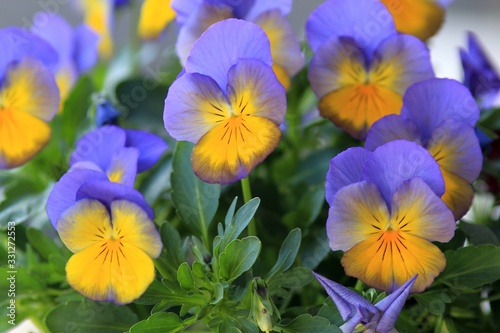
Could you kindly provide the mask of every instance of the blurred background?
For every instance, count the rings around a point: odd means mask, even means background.
[[[437,77],[447,77],[461,80],[462,74],[458,51],[460,47],[464,47],[466,43],[466,31],[474,31],[498,70],[500,63],[500,36],[498,32],[500,28],[500,0],[455,0],[448,9],[447,18],[440,32],[428,41]],[[0,0],[0,27],[14,25],[28,27],[36,18],[35,14],[39,11],[54,11],[65,17],[73,24],[81,22],[81,15],[75,7],[74,1],[70,0]],[[304,39],[304,25],[309,15],[313,9],[323,2],[323,0],[294,0],[293,10],[289,18],[300,37]],[[116,16],[114,36],[118,48],[125,43],[130,33],[134,28],[130,26],[131,19],[128,9],[118,11]],[[172,48],[176,37],[176,28],[174,23],[168,29],[162,43],[165,48]],[[141,0],[135,0],[135,6],[139,4]]]

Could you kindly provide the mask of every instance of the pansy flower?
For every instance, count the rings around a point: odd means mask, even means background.
[[[177,140],[189,141],[195,143],[192,155],[192,164],[195,174],[204,181],[212,183],[230,183],[246,177],[253,168],[275,149],[281,136],[279,126],[282,122],[286,111],[286,95],[284,89],[277,79],[271,67],[272,61],[268,38],[262,29],[255,24],[241,20],[229,19],[212,25],[194,45],[185,67],[185,73],[172,84],[165,101],[164,121],[167,132]]]
[[[386,5],[394,20],[397,31],[405,34],[409,34],[415,36],[424,41],[435,35],[440,28],[445,18],[445,9],[453,0],[400,0],[396,1],[390,0],[379,0]]]
[[[97,46],[98,36],[85,25],[81,25],[74,29],[61,17],[55,14],[40,13],[37,15],[45,15],[44,24],[31,26],[31,31],[36,35],[47,41],[58,54],[58,63],[55,70],[56,80],[60,91],[61,99],[61,104],[63,103],[80,74],[90,70],[97,60]]]
[[[270,0],[241,1],[221,0],[172,0],[172,7],[177,11],[177,20],[181,25],[181,27],[176,45],[176,49],[182,64],[186,64],[187,58],[194,43],[210,25],[228,18],[238,18],[253,22],[260,26],[266,33],[270,41],[271,51],[273,58],[273,68],[278,78],[285,88],[289,87],[291,77],[297,73],[303,66],[305,61],[297,38],[290,24],[285,17],[291,11],[292,0],[282,0],[278,1]]]
[[[317,8],[309,17],[306,27],[307,38],[314,54],[309,67],[308,77],[313,91],[319,99],[320,114],[356,138],[364,138],[368,129],[375,121],[388,114],[399,114],[402,104],[402,95],[411,84],[434,76],[427,47],[419,40],[413,36],[397,34],[390,14],[384,5],[378,1],[366,0],[353,1],[347,0],[329,0]]]
[[[486,109],[494,106],[494,102],[497,97],[500,90],[500,77],[486,53],[481,46],[476,36],[472,32],[468,32],[468,49],[460,49],[460,54],[464,75],[464,85],[469,88],[469,89],[478,102],[479,106]]]
[[[103,173],[91,170],[76,170],[67,173],[55,184],[47,202],[47,213],[63,242],[73,254],[66,264],[66,275],[68,283],[77,291],[86,297],[98,301],[110,301],[120,304],[130,303],[141,295],[154,279],[155,271],[152,259],[158,257],[162,248],[161,240],[153,221],[154,216],[153,211],[147,204],[141,194],[128,186],[110,182]]]
[[[98,52],[101,57],[108,60],[112,55],[113,51],[113,47],[112,28],[115,8],[128,4],[129,0],[76,0],[77,3],[84,15],[84,23],[88,26],[99,36],[98,47]]]
[[[479,117],[479,109],[468,89],[457,81],[446,79],[432,79],[412,85],[407,91],[403,100],[403,108],[400,116],[387,116],[375,123],[370,130],[366,139],[365,148],[373,150],[389,141],[400,139],[411,140],[425,147],[439,164],[445,183],[445,192],[442,199],[453,212],[456,220],[463,216],[470,207],[474,193],[471,184],[478,176],[482,167],[482,155],[479,143],[474,131],[474,126]]]
[[[71,169],[89,169],[99,171],[105,174],[111,182],[121,183],[133,187],[137,173],[142,172],[152,167],[158,160],[167,147],[164,141],[157,136],[144,131],[125,129],[115,126],[103,126],[86,134],[77,142],[76,147],[70,158],[70,163]]]
[[[350,333],[354,331],[360,331],[385,333],[394,332],[394,327],[397,319],[405,303],[411,289],[417,277],[415,276],[410,279],[393,292],[374,305],[357,293],[345,287],[318,274],[313,272],[316,278],[324,288],[337,307],[342,318],[346,322],[339,327],[343,333]]]
[[[20,166],[29,160],[41,150],[50,139],[51,129],[47,123],[52,119],[57,112],[59,103],[59,92],[52,71],[57,62],[57,55],[47,42],[22,29],[13,27],[0,29],[0,45],[2,45],[2,53],[0,57],[0,169],[6,169]]]
[[[330,247],[333,251],[340,250],[345,252],[341,262],[347,275],[356,277],[368,285],[384,291],[392,292],[414,276],[419,274],[410,292],[422,292],[446,266],[445,256],[432,242],[447,242],[453,237],[456,224],[452,213],[440,198],[444,191],[444,183],[439,166],[429,152],[416,143],[404,140],[396,140],[379,147],[374,152],[358,147],[349,149],[341,153],[331,160],[326,182],[326,198],[330,206],[326,228]]]
[[[158,37],[165,28],[175,17],[175,12],[171,6],[172,0],[144,0],[144,1],[141,7],[138,29],[139,38],[147,39],[153,39]]]

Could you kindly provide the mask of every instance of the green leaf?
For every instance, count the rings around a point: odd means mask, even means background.
[[[493,282],[500,279],[500,248],[489,245],[476,246],[472,246],[461,248],[456,251],[449,251],[445,253],[447,265],[445,269],[438,278],[436,282],[445,284],[455,289],[463,290],[468,289],[477,288],[485,284]]]
[[[274,296],[282,298],[286,298],[290,296],[293,291],[311,282],[313,278],[312,272],[309,268],[303,267],[295,267],[282,273],[275,275],[267,281],[268,288],[270,292],[271,296]]]
[[[76,332],[109,333],[121,333],[128,330],[138,319],[136,315],[130,308],[109,303],[100,303],[88,301],[82,302],[71,302],[54,308],[47,316],[45,320],[46,325],[50,331],[55,333],[62,332]]]
[[[186,290],[187,291],[191,291],[195,289],[195,284],[192,272],[187,262],[183,262],[179,267],[177,273],[177,279],[182,289]]]
[[[90,107],[92,103],[91,96],[95,89],[90,79],[86,76],[82,76],[77,82],[71,91],[70,95],[66,98],[63,111],[60,115],[61,119],[61,135],[68,148],[73,146],[77,136],[87,130],[87,128],[91,125],[87,116]]]
[[[325,190],[323,185],[319,186],[315,186],[304,194],[301,199],[297,206],[283,217],[284,223],[291,228],[295,227],[299,227],[303,228],[307,227],[314,222],[314,221],[318,216],[325,201]]]
[[[46,235],[41,230],[30,227],[26,229],[26,234],[28,239],[30,243],[37,252],[46,260],[48,260],[49,256],[58,254],[61,255],[61,250],[51,238]]]
[[[178,142],[174,153],[173,162],[173,172],[171,177],[172,189],[173,190],[172,197],[174,203],[177,209],[177,213],[181,218],[196,234],[202,238],[204,242],[208,243],[208,229],[217,209],[220,192],[220,185],[216,184],[209,184],[202,181],[193,173],[192,169],[190,156],[194,144],[187,142]]]
[[[259,254],[261,246],[260,240],[257,237],[251,236],[239,240],[237,239],[232,241],[221,254],[219,259],[220,271],[220,276],[229,282],[234,280],[252,267]]]
[[[162,333],[166,332],[173,333],[182,331],[184,327],[184,322],[177,314],[169,312],[170,313],[160,312],[152,315],[147,319],[140,322],[136,324],[130,328],[129,332],[134,333]]]
[[[329,320],[323,317],[318,316],[314,317],[309,314],[302,314],[291,321],[291,322],[284,326],[277,325],[277,327],[281,332],[286,333],[301,333],[305,332],[326,333],[340,333],[341,331],[339,328],[332,324],[330,324]]]
[[[452,301],[450,297],[445,290],[430,290],[419,294],[415,294],[414,297],[422,306],[426,308],[429,312],[439,316],[444,314],[446,309],[446,304]]]
[[[12,187],[7,189],[4,194],[6,199],[0,203],[0,221],[13,221],[17,223],[21,223],[37,215],[45,212],[45,207],[47,198],[51,190],[52,186],[48,186],[42,193],[35,184],[28,182],[19,182]]]
[[[177,269],[186,260],[185,251],[183,247],[179,233],[169,222],[164,222],[160,228],[160,233],[164,249],[163,250],[159,258],[155,259],[155,264],[164,278],[168,278],[172,280],[176,279]]]
[[[226,228],[222,237],[219,247],[219,251],[224,251],[229,243],[236,239],[243,231],[248,225],[252,219],[260,203],[260,198],[254,198],[250,200],[237,211],[236,214],[230,223],[226,220]]]
[[[492,230],[488,226],[474,223],[468,223],[464,221],[460,221],[459,227],[462,229],[470,241],[474,245],[480,245],[487,244],[496,245],[496,246],[500,245],[498,239]]]
[[[283,272],[290,268],[294,261],[297,255],[298,251],[300,247],[301,239],[301,229],[297,228],[291,231],[283,243],[280,249],[278,259],[276,263],[266,276],[266,279],[268,279],[275,275]]]

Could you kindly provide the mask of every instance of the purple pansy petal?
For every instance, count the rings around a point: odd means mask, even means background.
[[[165,101],[164,118],[164,124],[167,131],[172,137],[179,141],[188,141],[197,143],[201,137],[211,129],[217,125],[219,120],[223,120],[231,114],[227,99],[221,89],[213,79],[208,76],[195,73],[187,73],[175,81],[170,87]],[[190,95],[190,99],[185,97]]]
[[[418,275],[416,275],[392,293],[376,304],[375,305],[376,308],[383,312],[383,314],[378,323],[377,328],[377,332],[390,332],[394,327],[397,319],[405,303],[411,289]]]
[[[362,313],[360,311],[356,311],[354,316],[344,323],[343,325],[339,326],[339,329],[344,333],[350,333],[354,332],[355,328],[360,324],[362,320],[365,322],[367,321],[367,318],[364,318]]]
[[[241,20],[233,19],[227,19],[211,26],[195,43],[188,58],[185,68],[188,73],[198,73],[207,75],[214,79],[222,89],[226,88],[228,71],[239,59],[246,58],[252,58],[263,61],[267,65],[272,66],[272,60],[268,38],[263,30],[255,24]]]
[[[163,153],[167,148],[167,144],[159,137],[153,134],[144,131],[127,129],[125,130],[126,138],[125,147],[133,147],[138,149],[139,153],[137,164],[137,172],[142,172],[152,167],[159,159]]]
[[[8,64],[14,61],[18,61],[25,56],[29,56],[39,60],[51,70],[53,71],[58,61],[58,56],[55,50],[51,47],[49,43],[45,41],[31,32],[17,27],[7,27],[9,28],[0,29],[0,45],[2,45],[2,54],[0,57],[0,79],[4,76]]]
[[[98,165],[93,162],[84,160],[75,163],[70,167],[69,172],[76,170],[83,169],[99,171],[100,172],[105,173]]]
[[[96,180],[107,181],[107,178],[105,174],[101,172],[92,170],[74,170],[63,175],[59,181],[54,186],[48,197],[46,207],[47,214],[53,226],[57,229],[56,226],[57,221],[64,211],[76,202],[76,194],[79,188],[87,181]]]
[[[137,172],[137,168],[139,152],[136,148],[131,147],[129,148],[122,148],[114,153],[111,158],[110,163],[106,171],[106,173],[110,181],[127,185],[133,188]]]
[[[332,250],[341,250],[346,252],[359,243],[373,235],[374,229],[385,230],[390,219],[389,215],[388,206],[384,201],[379,190],[376,185],[363,181],[341,188],[333,198],[331,204],[326,225],[327,235],[329,239],[329,245]]]
[[[306,34],[309,44],[314,52],[320,45],[333,36],[348,36],[353,38],[363,49],[366,56],[370,57],[382,40],[396,33],[395,27],[391,14],[381,2],[369,0],[348,1],[340,0],[330,0],[317,7],[309,17],[306,26]]]
[[[97,61],[98,57],[98,52],[97,47],[99,38],[95,32],[85,25],[80,25],[75,29],[74,34],[75,37],[74,42],[74,52],[72,56],[74,60],[76,66],[79,73],[85,72],[91,69]]]
[[[31,29],[32,32],[49,43],[58,54],[59,56],[59,62],[63,62],[71,59],[73,52],[73,30],[69,23],[61,17],[55,14],[48,14],[44,12],[38,12],[36,16],[44,16],[43,24],[38,25],[34,24]]]
[[[334,196],[340,188],[355,183],[360,182],[362,179],[363,168],[366,161],[371,152],[366,149],[359,147],[352,147],[340,153],[331,159],[326,177],[326,201],[331,204]]]
[[[381,42],[374,54],[371,66],[373,75],[380,71],[392,73],[387,79],[379,81],[380,85],[398,93],[403,96],[408,87],[414,83],[435,77],[430,58],[429,50],[423,42],[414,36],[406,35],[393,35]]]
[[[106,170],[108,167],[113,154],[125,146],[125,131],[119,127],[113,126],[103,126],[92,131],[86,134],[78,140],[76,147],[70,158],[70,166],[77,162],[86,160],[91,161],[98,165],[102,170]]]
[[[372,151],[386,143],[397,140],[406,140],[415,142],[421,145],[420,134],[415,124],[409,119],[396,115],[388,115],[374,123],[368,132],[364,147],[369,150]]]
[[[305,60],[304,56],[302,53],[300,44],[296,35],[287,19],[284,16],[278,9],[274,9],[264,12],[255,19],[254,22],[264,29],[270,40],[271,51],[273,59],[273,63],[280,65],[285,69],[289,76],[293,76],[304,66]]]
[[[479,67],[471,56],[465,50],[461,49],[460,54],[464,75],[464,84],[468,87],[472,94],[478,101],[481,108],[489,108],[494,106],[494,103],[500,89],[500,80],[499,76],[495,70]]]
[[[99,127],[106,125],[117,125],[120,114],[113,106],[108,100],[103,100],[96,105],[96,113],[95,118],[96,126]]]
[[[180,61],[182,65],[185,65],[188,57],[194,44],[207,29],[213,24],[220,21],[233,17],[233,13],[232,8],[222,3],[217,2],[213,4],[207,3],[203,3],[198,6],[190,16],[180,30],[176,43],[176,50]]]
[[[393,194],[400,185],[406,180],[416,177],[421,177],[438,197],[444,193],[444,181],[438,164],[428,151],[416,143],[404,140],[396,140],[379,147],[370,155],[365,164],[363,179],[368,181],[377,185],[386,203],[390,206]]]
[[[433,132],[428,144],[428,149],[442,168],[457,175],[471,183],[478,177],[481,171],[483,159],[481,150],[478,139],[475,133],[474,128],[467,124],[453,119],[449,119],[443,123]]]
[[[142,194],[129,186],[122,184],[110,182],[107,178],[106,180],[94,180],[85,182],[82,186],[80,186],[76,194],[76,200],[80,200],[84,198],[100,200],[109,210],[111,202],[118,200],[126,200],[135,203],[145,211],[150,219],[154,219],[154,211],[148,204],[142,195]]]
[[[360,83],[356,75],[351,75],[351,73],[365,72],[365,60],[362,51],[353,39],[349,37],[332,37],[321,45],[313,56],[308,71],[308,77],[311,84],[311,88],[318,98],[322,98],[327,94],[340,88],[345,85]]]
[[[203,1],[204,0],[172,0],[171,3],[171,7],[175,10],[176,14],[176,21],[181,25],[185,24],[189,17]]]
[[[403,98],[403,106],[401,115],[410,119],[418,126],[424,145],[429,140],[433,131],[445,120],[452,119],[462,121],[474,127],[479,117],[479,109],[471,94],[467,88],[457,81],[449,79],[439,79],[435,78],[416,83],[409,87]]]
[[[250,1],[240,1],[244,4],[248,4],[246,9],[242,6],[235,8],[235,13],[238,18],[243,18],[250,21],[254,21],[258,16],[267,11],[276,9],[280,12],[282,16],[287,16],[290,12],[292,8],[292,0],[275,0],[271,1],[267,0],[258,0]],[[236,2],[233,0],[229,0],[229,2]]]
[[[232,106],[233,112],[239,112],[269,119],[278,125],[283,122],[287,107],[286,96],[286,92],[274,73],[272,69],[261,61],[253,59],[242,59],[229,69],[228,75],[228,85],[227,90],[229,102]]]
[[[336,305],[343,319],[346,320],[354,316],[358,312],[356,308],[363,308],[374,314],[379,311],[369,302],[357,293],[343,286],[320,275],[314,272],[313,273],[316,278],[321,284],[325,289],[327,293]]]

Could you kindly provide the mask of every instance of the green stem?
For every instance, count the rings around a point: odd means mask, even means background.
[[[354,289],[360,292],[362,292],[364,288],[364,285],[362,281],[361,280],[357,280],[356,284],[355,285]]]
[[[249,179],[248,177],[241,179],[241,183],[243,195],[244,202],[245,204],[252,199],[252,195],[251,190]],[[254,219],[253,217],[248,226],[248,234],[251,236],[256,236],[257,232],[255,222],[255,217]]]

